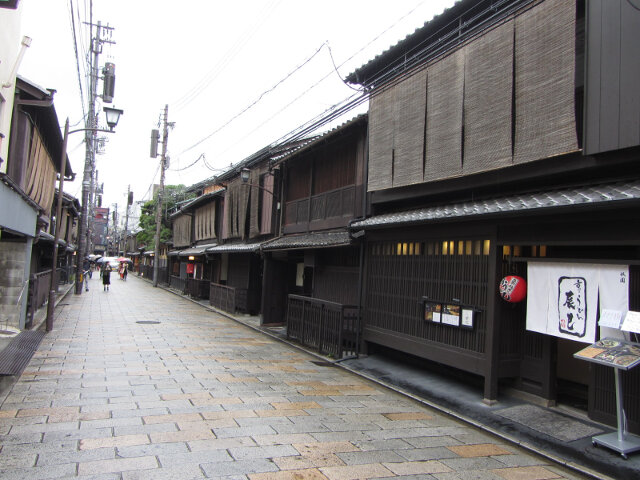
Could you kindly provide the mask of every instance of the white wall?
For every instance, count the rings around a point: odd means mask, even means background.
[[[8,149],[15,84],[15,78],[10,79],[9,77],[21,47],[21,14],[23,1],[18,3],[18,8],[14,9],[0,8],[0,59],[0,132],[5,136],[0,147],[0,158],[4,160],[0,165],[0,172],[6,173]],[[6,82],[11,82],[11,86],[7,88],[1,86]]]

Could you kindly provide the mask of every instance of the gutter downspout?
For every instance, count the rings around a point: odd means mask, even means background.
[[[2,84],[2,88],[10,88],[14,86],[18,68],[22,61],[26,51],[26,48],[30,47],[32,39],[27,36],[23,36],[21,43],[21,47],[10,74],[8,79]]]

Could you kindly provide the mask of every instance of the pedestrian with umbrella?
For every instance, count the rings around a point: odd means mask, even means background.
[[[110,276],[112,269],[108,261],[103,263],[102,275],[103,287],[104,291],[109,291],[110,283]]]

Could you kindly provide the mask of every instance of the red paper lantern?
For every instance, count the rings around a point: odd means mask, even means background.
[[[504,300],[511,303],[517,303],[523,300],[526,296],[527,288],[526,281],[521,277],[513,275],[509,275],[502,279],[499,286],[499,293]]]

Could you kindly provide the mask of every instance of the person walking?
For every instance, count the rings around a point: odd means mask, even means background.
[[[88,281],[90,277],[91,264],[89,259],[85,258],[82,269],[83,271],[83,282],[85,286],[85,291],[89,291],[89,286]]]
[[[106,262],[105,261],[104,266],[102,273],[103,289],[105,291],[109,291],[110,283],[110,276],[112,269],[109,263],[110,262]]]
[[[123,280],[125,281],[127,280],[128,270],[128,264],[125,263],[123,266]]]

